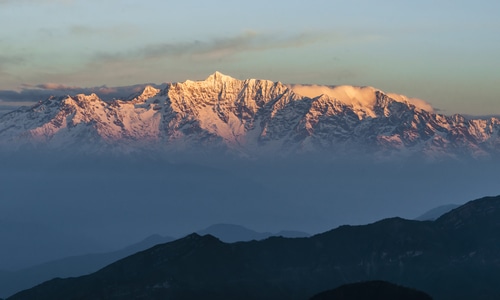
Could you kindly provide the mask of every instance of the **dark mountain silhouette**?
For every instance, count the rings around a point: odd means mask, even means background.
[[[307,237],[311,235],[303,232],[297,231],[292,231],[284,230],[277,233],[263,232],[259,232],[252,230],[240,225],[228,224],[214,224],[202,230],[195,232],[200,235],[205,235],[209,234],[216,237],[222,241],[229,243],[243,241],[262,240],[268,238],[272,236],[278,236],[294,238],[299,237]]]
[[[320,292],[351,282],[382,280],[424,291],[436,299],[500,299],[500,286],[498,282],[500,269],[500,196],[484,198],[470,202],[445,214],[435,221],[420,221],[391,218],[367,225],[357,226],[345,226],[308,238],[291,239],[279,237],[272,237],[265,240],[227,244],[210,235],[203,236],[192,234],[176,241],[159,245],[116,262],[91,275],[74,278],[52,280],[13,296],[9,299],[152,299],[306,299]]]
[[[362,282],[343,285],[337,288],[320,293],[311,298],[310,300],[432,300],[431,297],[423,292],[382,281],[369,281],[367,282]]]
[[[15,271],[0,271],[0,295],[5,296],[11,295],[22,290],[56,277],[73,277],[90,274],[120,259],[158,244],[169,242],[175,239],[171,237],[163,237],[159,235],[152,235],[142,241],[117,251],[101,253],[93,253],[62,258]],[[224,242],[233,242],[257,240],[261,240],[272,236],[295,237],[306,237],[310,234],[298,231],[281,231],[275,234],[267,232],[258,232],[239,225],[229,224],[215,224],[197,232],[198,234],[203,235],[209,234],[214,236]]]
[[[433,221],[435,220],[444,214],[460,206],[461,205],[455,204],[449,204],[445,205],[442,205],[434,208],[424,213],[418,217],[417,216],[416,220],[423,221]]]
[[[129,246],[123,249],[111,252],[101,253],[95,253],[68,257],[37,265],[17,271],[7,272],[0,272],[0,296],[7,296],[45,281],[57,277],[71,277],[85,275],[97,271],[109,264],[135,253],[146,249],[158,244],[168,242],[175,239],[171,237],[163,237],[159,235],[152,235],[140,242]]]

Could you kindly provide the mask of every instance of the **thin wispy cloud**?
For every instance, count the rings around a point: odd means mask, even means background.
[[[65,84],[51,83],[43,83],[45,84],[40,84],[33,86],[25,84],[22,85],[23,87],[27,89],[31,89],[35,88],[47,90],[76,90],[81,89],[80,87],[64,85]]]
[[[46,83],[37,85],[23,84],[22,83],[20,91],[8,90],[0,90],[0,102],[3,102],[4,106],[8,103],[13,105],[13,107],[21,105],[24,103],[30,103],[46,99],[52,96],[60,96],[80,94],[90,94],[95,93],[104,100],[121,99],[128,99],[130,96],[143,90],[146,85],[151,85],[157,88],[164,88],[166,85],[146,84],[139,84],[128,86],[109,87],[107,86],[86,87],[72,86],[55,83]]]
[[[162,59],[186,57],[198,60],[207,60],[218,59],[232,56],[246,52],[264,51],[266,50],[299,47],[304,46],[318,42],[322,37],[317,34],[303,33],[295,35],[261,34],[252,31],[248,31],[236,36],[221,38],[216,38],[207,41],[199,40],[195,40],[190,42],[172,43],[161,43],[149,45],[132,51],[120,53],[100,53],[95,56],[98,61],[117,61],[133,59]]]
[[[77,25],[70,27],[69,31],[71,34],[78,35],[91,35],[97,33],[99,33],[99,29],[81,25]]]
[[[120,23],[120,24],[112,26],[99,27],[95,27],[86,25],[77,25],[71,26],[68,30],[69,34],[76,37],[83,38],[91,36],[100,35],[106,35],[110,36],[114,38],[121,37],[126,37],[130,38],[130,36],[137,33],[137,28],[129,23]]]
[[[25,60],[25,58],[21,56],[15,55],[4,55],[0,54],[0,70],[4,67],[8,66],[9,65],[14,65],[23,63]]]

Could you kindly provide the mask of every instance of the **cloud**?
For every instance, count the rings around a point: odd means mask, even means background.
[[[398,101],[405,102],[403,101],[408,101],[409,103],[414,105],[418,108],[431,112],[435,112],[435,110],[432,105],[428,102],[424,100],[417,98],[410,98],[403,95],[401,95],[393,93],[388,93],[387,95],[392,98]]]
[[[45,90],[61,90],[65,91],[70,90],[75,90],[82,89],[82,88],[74,86],[69,86],[61,84],[53,83],[46,83],[44,84],[40,84],[35,86],[34,87]],[[25,84],[21,86],[23,86],[27,88],[32,88],[33,86],[27,85]]]
[[[248,31],[239,35],[225,38],[216,38],[206,41],[196,40],[191,42],[175,43],[162,43],[149,45],[126,53],[98,53],[95,58],[99,61],[117,61],[135,59],[153,59],[174,58],[187,57],[199,60],[209,60],[229,57],[244,52],[251,52],[287,48],[299,47],[314,43],[321,39],[321,35],[307,33],[303,33],[295,35],[261,34],[252,31]]]
[[[10,65],[16,65],[21,64],[25,62],[25,58],[21,56],[17,55],[4,55],[0,54],[0,69]]]
[[[113,26],[105,27],[96,27],[84,25],[76,25],[72,26],[68,29],[69,34],[80,38],[83,37],[87,37],[97,35],[105,35],[111,37],[115,39],[119,37],[125,37],[129,39],[133,35],[137,34],[138,32],[136,27],[131,25],[128,23],[122,23]]]
[[[0,93],[0,101],[5,102],[32,102],[37,101],[42,99],[38,98],[37,99],[38,94],[31,91],[24,91],[26,90],[21,91],[5,90],[1,90]]]
[[[409,102],[417,107],[430,112],[434,112],[435,110],[432,105],[428,102],[424,100],[417,98],[408,98]]]
[[[85,87],[69,86],[61,84],[51,83],[44,83],[46,84],[31,85],[23,84],[20,91],[6,90],[0,90],[0,103],[7,104],[15,104],[15,106],[23,105],[21,103],[32,103],[49,98],[51,96],[60,96],[80,94],[89,94],[94,93],[104,100],[121,99],[128,99],[130,96],[143,90],[146,85],[150,85],[162,89],[166,85],[144,84],[140,84],[128,86],[112,87],[103,86],[91,87]]]
[[[69,30],[71,34],[78,35],[91,35],[99,32],[99,30],[98,29],[86,26],[78,25],[74,25],[76,26],[72,26]]]

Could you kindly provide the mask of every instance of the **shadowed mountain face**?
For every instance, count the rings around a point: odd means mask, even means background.
[[[131,299],[141,297],[148,299],[306,299],[318,293],[349,282],[383,280],[425,291],[437,299],[499,299],[500,289],[497,282],[500,271],[500,196],[484,198],[470,202],[442,216],[435,221],[412,221],[399,218],[386,219],[372,224],[360,226],[345,226],[308,238],[291,239],[275,237],[260,241],[226,244],[210,235],[202,236],[193,234],[176,241],[156,246],[121,260],[91,275],[77,278],[52,280],[13,296],[8,299]]]
[[[392,284],[388,282],[380,281],[370,281],[368,282],[363,282],[344,285],[334,289],[320,293],[311,298],[310,300],[433,300],[430,296],[420,291]]]

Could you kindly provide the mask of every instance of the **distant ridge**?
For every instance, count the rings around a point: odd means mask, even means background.
[[[72,277],[85,275],[96,271],[118,260],[161,243],[172,241],[175,238],[169,237],[164,237],[157,235],[153,235],[137,243],[120,250],[102,253],[96,253],[67,257],[26,268],[17,271],[5,272],[0,272],[0,295],[7,296],[45,281],[57,277]]]
[[[460,206],[461,205],[455,204],[448,204],[446,205],[442,205],[434,208],[428,211],[416,218],[416,220],[425,221],[433,221],[437,219],[444,214]]]
[[[311,236],[305,232],[295,231],[281,231],[277,233],[263,232],[258,232],[247,228],[240,225],[228,224],[221,224],[212,225],[202,230],[195,232],[200,235],[205,235],[209,234],[214,236],[220,239],[221,241],[230,243],[235,242],[241,241],[262,240],[268,238],[272,236],[293,237],[306,237]]]

